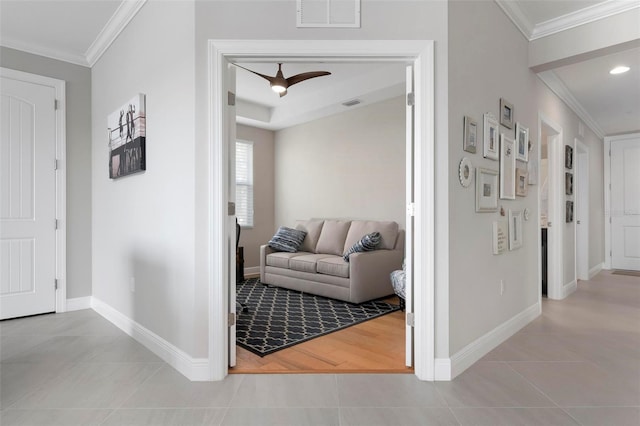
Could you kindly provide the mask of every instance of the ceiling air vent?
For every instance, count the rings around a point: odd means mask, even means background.
[[[297,0],[297,27],[343,27],[360,28],[360,0]]]
[[[357,105],[361,103],[361,100],[357,99],[352,99],[354,100],[347,101],[341,104],[344,105],[342,106],[351,107]]]

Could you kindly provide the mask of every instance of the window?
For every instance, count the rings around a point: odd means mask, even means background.
[[[236,216],[240,225],[244,227],[254,227],[253,194],[253,142],[237,140],[236,143]]]

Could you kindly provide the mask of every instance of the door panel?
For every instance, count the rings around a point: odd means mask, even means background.
[[[229,95],[226,110],[226,116],[228,133],[226,137],[229,156],[228,169],[228,179],[227,198],[229,203],[233,203],[234,208],[229,213],[227,219],[227,231],[229,255],[228,293],[229,307],[229,312],[234,321],[230,323],[229,330],[229,366],[232,367],[236,365],[236,330],[235,319],[237,314],[236,309],[236,217],[235,213],[236,191],[236,173],[235,169],[236,151],[236,110],[235,103],[236,81],[235,67],[227,62],[226,87]]]
[[[616,269],[635,270],[640,271],[640,167],[640,138],[611,142],[611,250],[612,268]]]
[[[55,213],[56,205],[55,170],[54,166],[56,137],[55,116],[55,88],[17,80],[2,76],[0,115],[0,181],[0,315],[2,319],[55,311]]]
[[[406,113],[406,199],[407,203],[406,226],[405,259],[405,276],[406,282],[405,291],[406,297],[405,302],[407,315],[413,315],[413,260],[412,256],[413,250],[414,190],[413,180],[414,162],[414,108],[412,103],[407,102]],[[405,351],[406,357],[405,362],[406,366],[413,367],[413,327],[405,323],[406,335],[405,339],[406,345]],[[407,99],[413,96],[414,91],[413,66],[407,66],[406,71],[406,89]]]

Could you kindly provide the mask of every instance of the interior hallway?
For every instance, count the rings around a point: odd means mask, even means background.
[[[370,374],[232,375],[222,382],[206,383],[190,382],[147,350],[91,310],[5,321],[0,322],[0,401],[2,425],[264,425],[511,425],[526,424],[555,425],[640,425],[640,278],[612,274],[606,270],[590,281],[579,283],[578,290],[563,301],[543,301],[543,314],[452,382],[420,382],[411,375]]]

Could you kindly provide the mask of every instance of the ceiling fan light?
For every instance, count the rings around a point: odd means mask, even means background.
[[[271,87],[274,92],[278,93],[282,93],[286,91],[286,87],[283,86],[283,85],[276,83],[275,84],[271,84]]]
[[[627,66],[618,66],[610,70],[610,74],[615,75],[624,73],[630,70],[631,69]]]

